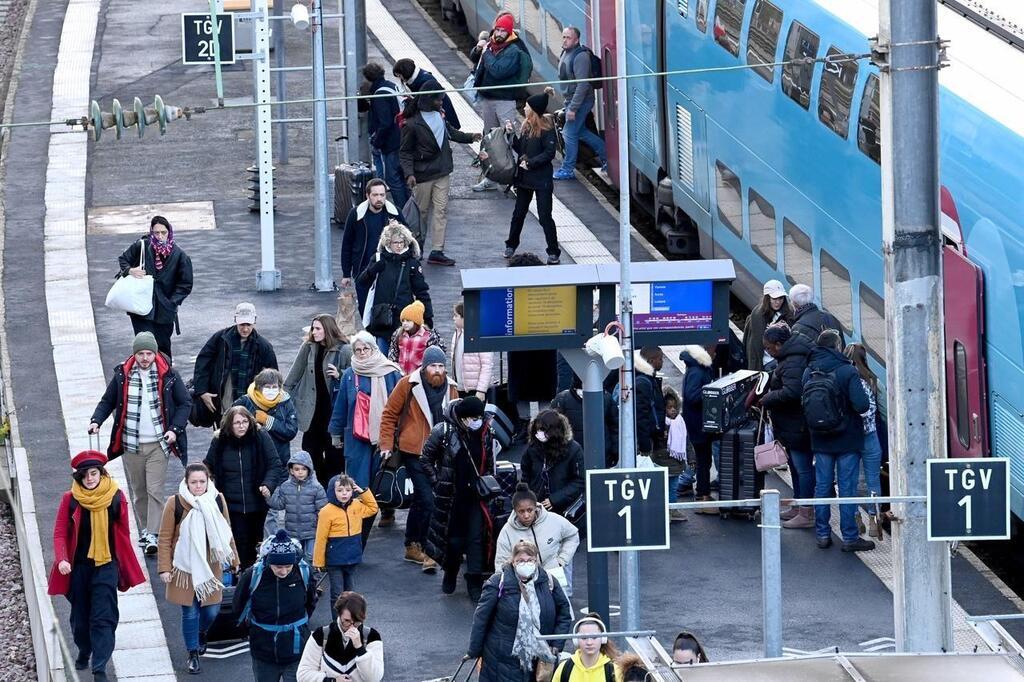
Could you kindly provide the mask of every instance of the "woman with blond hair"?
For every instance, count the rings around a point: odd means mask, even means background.
[[[526,100],[525,117],[518,134],[514,135],[512,143],[519,160],[515,181],[516,201],[504,254],[505,259],[510,259],[519,247],[520,237],[531,202],[536,194],[538,219],[544,231],[548,265],[559,264],[560,258],[556,227],[552,216],[553,194],[553,160],[555,156],[557,141],[553,118],[546,114],[550,95],[555,92],[549,86],[544,92],[530,97]],[[506,132],[513,133],[514,127],[512,121],[505,121]]]
[[[341,331],[334,317],[328,314],[317,314],[312,320],[284,384],[284,389],[291,397],[298,420],[298,427],[303,432],[301,448],[310,454],[318,481],[323,485],[344,469],[344,456],[340,448],[333,447],[328,427],[341,376],[351,363],[352,353],[348,338]]]
[[[420,247],[407,227],[392,219],[383,230],[375,258],[359,276],[357,282],[362,285],[373,285],[363,312],[364,326],[376,339],[382,353],[387,354],[393,332],[400,327],[400,312],[416,299],[424,304],[424,324],[433,329],[433,314],[428,285],[424,277],[420,260]]]

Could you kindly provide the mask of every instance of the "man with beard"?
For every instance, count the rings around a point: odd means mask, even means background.
[[[400,209],[386,199],[388,187],[382,179],[376,178],[367,181],[366,192],[366,200],[350,210],[345,223],[341,248],[341,261],[343,278],[341,283],[343,287],[351,286],[355,282],[354,278],[364,271],[373,259],[384,227],[392,220],[405,223]],[[362,312],[369,290],[369,285],[355,284],[359,308]]]
[[[467,144],[481,139],[481,133],[468,134],[455,129],[442,115],[443,94],[437,81],[432,80],[425,83],[421,89],[427,94],[418,95],[405,109],[406,121],[401,133],[400,161],[408,186],[412,189],[422,217],[422,233],[417,241],[425,242],[428,222],[427,215],[432,214],[429,220],[431,228],[431,249],[426,262],[436,265],[453,266],[456,262],[444,254],[445,237],[450,177],[454,169],[450,141]]]
[[[413,502],[408,514],[405,541],[405,560],[422,565],[423,572],[432,573],[436,572],[437,564],[422,551],[433,506],[433,493],[430,481],[420,459],[421,452],[433,426],[441,422],[449,402],[458,397],[456,384],[447,376],[447,359],[444,351],[435,345],[425,350],[420,368],[403,377],[390,394],[381,418],[379,445],[384,466],[390,468],[405,466],[406,472],[414,487]]]

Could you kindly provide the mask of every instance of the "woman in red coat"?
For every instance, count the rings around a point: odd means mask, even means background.
[[[90,667],[96,681],[107,680],[105,669],[115,645],[115,632],[118,622],[117,594],[146,581],[134,552],[130,537],[127,499],[103,467],[108,459],[102,452],[87,450],[76,455],[71,462],[74,472],[71,490],[63,495],[58,511],[54,531],[54,561],[48,584],[49,595],[65,594],[71,605],[70,623],[78,653],[75,664],[77,671]]]

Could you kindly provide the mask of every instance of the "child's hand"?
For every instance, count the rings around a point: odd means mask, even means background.
[[[259,487],[259,491],[265,498],[269,498],[271,495],[271,493],[269,489],[266,485],[263,485]]]

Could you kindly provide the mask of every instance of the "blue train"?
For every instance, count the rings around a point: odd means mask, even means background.
[[[838,317],[848,338],[865,343],[880,374],[884,376],[885,334],[881,240],[879,79],[877,69],[866,60],[829,64],[791,65],[629,80],[629,190],[655,214],[671,251],[734,259],[738,275],[733,292],[748,305],[756,304],[766,279],[812,283],[823,305]],[[940,35],[949,41],[950,66],[940,72],[942,211],[943,215],[949,456],[999,456],[1011,458],[1013,514],[1024,520],[1024,125],[1024,37],[995,34],[940,3]],[[787,61],[796,57],[865,53],[878,25],[877,0],[629,0],[626,5],[628,74]],[[542,79],[555,79],[562,26],[577,25],[611,74],[615,63],[614,0],[460,0],[471,32],[487,28],[499,9],[513,12]],[[597,113],[612,151],[618,132],[611,87]],[[611,178],[620,161],[612,156]]]

